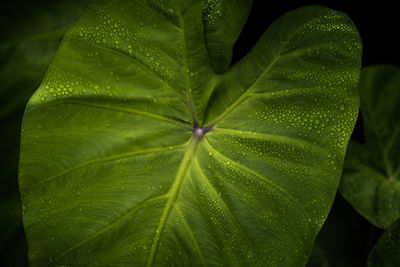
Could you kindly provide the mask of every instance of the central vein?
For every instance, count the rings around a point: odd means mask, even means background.
[[[196,152],[197,147],[201,139],[197,137],[194,130],[194,133],[190,140],[185,152],[182,160],[179,167],[174,181],[168,193],[168,200],[163,211],[162,215],[153,240],[147,265],[149,267],[153,266],[161,235],[164,229],[170,213],[177,198],[183,181]]]

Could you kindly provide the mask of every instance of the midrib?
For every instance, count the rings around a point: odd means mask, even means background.
[[[194,157],[198,144],[200,140],[192,137],[187,147],[184,155],[177,172],[176,176],[172,185],[168,193],[168,200],[165,206],[158,226],[153,240],[148,260],[146,265],[149,267],[153,266],[161,235],[164,229],[168,219],[169,215],[178,196],[182,183],[192,161]]]
[[[156,255],[159,245],[160,238],[162,234],[174,204],[178,196],[182,183],[192,161],[194,157],[198,144],[201,141],[193,136],[192,136],[187,147],[184,155],[179,167],[174,181],[168,193],[168,200],[165,206],[158,226],[153,240],[149,256],[147,263],[147,267],[152,267],[154,264]],[[180,15],[179,16],[183,38],[182,41],[184,48],[184,61],[185,69],[189,71],[189,67],[187,55],[187,46],[185,32],[184,22],[184,18]],[[188,78],[186,88],[191,88],[191,81],[189,76]],[[191,100],[193,100],[191,94],[189,94]]]

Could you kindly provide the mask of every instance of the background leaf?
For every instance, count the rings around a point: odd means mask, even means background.
[[[362,216],[337,192],[334,203],[328,217],[319,233],[314,245],[311,257],[306,266],[309,267],[362,267],[366,266],[367,256],[376,243],[383,231],[373,226]]]
[[[380,239],[377,244],[371,252],[368,259],[368,267],[393,267],[400,266],[400,219],[396,220],[391,227],[384,233]]]
[[[351,142],[347,151],[342,181],[340,188],[341,193],[353,206],[359,212],[374,224],[384,229],[388,228],[400,215],[400,121],[397,110],[397,106],[400,101],[400,72],[398,67],[386,65],[364,68],[361,75],[360,90],[361,110],[364,123],[365,144],[360,144],[356,142]]]
[[[250,54],[221,77],[213,72],[203,37],[202,17],[203,1],[160,2],[150,1],[96,1],[65,37],[41,86],[29,102],[24,118],[21,149],[20,182],[24,213],[24,223],[30,248],[31,265],[193,265],[271,265],[302,266],[307,261],[315,236],[327,216],[339,180],[345,148],[357,115],[357,88],[361,51],[359,36],[351,21],[342,13],[321,7],[306,7],[290,12],[273,24]],[[203,139],[192,137],[192,117],[188,103],[192,102],[199,122],[215,122],[215,127]]]
[[[1,10],[0,23],[7,26],[1,28],[0,41],[0,78],[1,82],[0,93],[0,137],[1,141],[0,146],[1,155],[0,166],[0,230],[1,234],[0,241],[0,266],[22,266],[27,265],[27,248],[24,231],[22,227],[21,204],[17,180],[18,158],[20,131],[23,113],[28,100],[40,84],[52,56],[56,50],[61,39],[66,30],[75,20],[89,1],[57,1],[49,4],[38,1],[33,2],[27,1],[13,1],[13,3],[2,3],[2,8],[7,7]]]
[[[206,0],[203,13],[204,36],[206,44],[210,57],[211,62],[216,73],[221,73],[227,70],[232,57],[233,46],[239,35],[243,27],[250,12],[253,1],[249,0]]]

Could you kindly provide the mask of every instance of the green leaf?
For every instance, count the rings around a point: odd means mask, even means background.
[[[203,10],[204,37],[210,57],[211,63],[216,73],[221,73],[226,71],[231,61],[233,45],[239,36],[240,32],[243,27],[250,12],[253,2],[252,0],[205,0],[205,6]]]
[[[374,248],[371,252],[368,258],[368,267],[396,267],[400,266],[400,219],[397,219],[393,224],[382,236]]]
[[[337,193],[334,203],[327,219],[324,224],[315,241],[312,254],[306,266],[309,267],[365,267],[366,257],[375,244],[376,240],[372,240],[380,234],[379,229],[370,224],[366,219],[356,212],[348,202]]]
[[[345,161],[343,176],[340,188],[341,195],[362,215],[375,225],[384,229],[388,228],[400,215],[400,120],[398,114],[398,104],[400,100],[400,71],[398,67],[388,65],[365,67],[361,73],[360,88],[360,107],[364,123],[365,144],[360,144],[356,142],[350,142]]]
[[[356,29],[345,14],[322,7],[304,7],[288,13],[272,24],[249,55],[222,75],[215,75],[204,40],[202,20],[203,1],[122,1],[95,1],[65,37],[40,87],[28,104],[23,123],[20,165],[20,185],[24,210],[24,224],[30,249],[29,255],[32,266],[61,265],[85,266],[92,265],[177,266],[208,265],[249,266],[303,266],[311,252],[313,242],[330,209],[339,181],[346,146],[354,125],[358,109],[357,91],[361,56],[360,40]]]

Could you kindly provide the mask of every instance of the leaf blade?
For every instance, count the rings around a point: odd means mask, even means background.
[[[367,265],[370,267],[376,266],[391,267],[398,266],[400,263],[399,250],[400,252],[400,242],[399,244],[400,236],[400,220],[396,220],[384,233],[370,253],[368,257]]]
[[[360,85],[361,99],[361,110],[364,121],[364,128],[366,143],[362,145],[356,142],[350,142],[345,161],[345,166],[342,181],[340,187],[340,192],[352,205],[358,212],[376,226],[385,229],[389,227],[400,215],[400,190],[397,170],[399,161],[398,146],[400,123],[393,109],[400,98],[398,92],[400,77],[398,68],[390,65],[365,67],[362,72]]]
[[[233,46],[239,35],[241,30],[243,27],[252,7],[253,1],[234,0],[226,1],[216,0],[206,0],[203,12],[204,35],[207,48],[211,58],[211,63],[216,73],[221,73],[227,70],[231,61]]]
[[[353,90],[360,60],[354,54],[347,58],[351,75],[344,77],[344,85],[327,90],[327,94],[343,93],[338,99],[349,105],[341,117],[337,115],[337,103],[319,110],[336,114],[330,117],[329,129],[321,133],[316,144],[312,139],[316,134],[303,125],[279,132],[252,115],[256,108],[245,101],[217,123],[203,138],[191,133],[196,126],[194,118],[199,118],[200,124],[221,114],[209,104],[216,86],[236,72],[235,67],[222,76],[214,73],[203,39],[202,24],[202,1],[164,3],[153,1],[136,2],[128,1],[95,1],[65,38],[42,84],[28,105],[23,124],[20,175],[21,192],[27,207],[24,222],[30,246],[30,260],[32,265],[161,265],[261,265],[265,264],[297,266],[304,264],[311,251],[313,241],[327,214],[336,188],[345,146],[354,123],[357,100]],[[314,7],[295,11],[288,16],[295,21],[304,13],[321,9]],[[263,87],[258,87],[249,99],[263,101]],[[360,54],[357,36],[353,31],[348,40],[354,40],[355,54]],[[277,105],[269,107],[280,112],[288,102],[279,100]],[[315,87],[306,87],[304,101],[309,101]],[[313,110],[302,107],[303,102],[298,101],[293,104],[307,114]],[[320,60],[317,67],[327,62],[338,67],[337,62]],[[328,143],[333,137],[341,137],[335,144]],[[230,105],[218,98],[222,107]],[[334,127],[343,126],[344,130],[336,131]]]

